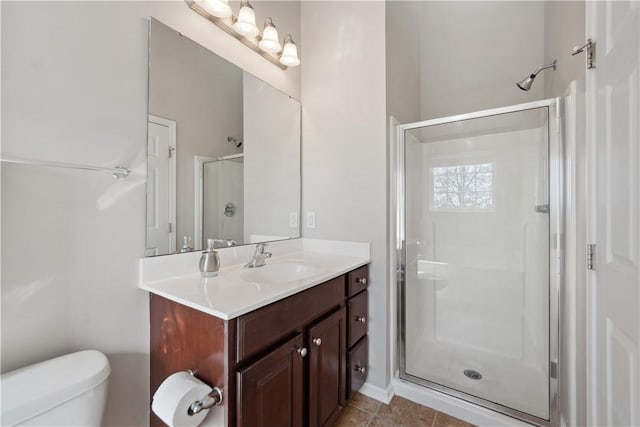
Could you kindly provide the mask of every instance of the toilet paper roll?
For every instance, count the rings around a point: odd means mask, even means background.
[[[194,427],[199,425],[207,415],[210,410],[207,409],[193,415],[188,415],[188,409],[193,402],[204,399],[212,390],[212,388],[187,372],[176,372],[165,379],[161,384],[153,396],[152,409],[157,416],[170,427]]]

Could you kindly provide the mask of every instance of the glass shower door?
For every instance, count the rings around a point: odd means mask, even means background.
[[[549,250],[550,222],[549,171],[549,107],[542,107],[469,119],[462,119],[407,129],[404,134],[404,283],[402,295],[401,328],[403,351],[400,374],[403,378],[483,404],[504,407],[506,412],[513,410],[547,421],[550,413],[550,258]]]
[[[202,247],[206,247],[208,239],[212,238],[216,240],[216,247],[224,247],[231,243],[241,245],[244,241],[244,159],[241,154],[204,163],[202,179],[202,204],[203,208],[202,217],[203,240]]]

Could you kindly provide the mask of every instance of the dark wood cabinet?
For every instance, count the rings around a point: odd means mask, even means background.
[[[332,425],[352,392],[358,389],[366,379],[368,342],[366,335],[368,268],[364,266],[353,271],[231,320],[223,320],[156,295],[150,295],[151,329],[151,396],[165,378],[175,371],[194,370],[197,377],[212,386],[222,387],[224,394],[223,407],[213,409],[224,411],[228,427],[320,427]],[[152,413],[150,423],[152,427],[165,425]]]
[[[316,324],[309,329],[309,344],[310,348],[309,373],[309,427],[319,427],[330,425],[344,406],[345,400],[346,374],[346,309],[342,308]]]
[[[351,297],[361,292],[367,288],[368,284],[368,266],[364,266],[352,271],[347,274],[347,296]]]
[[[364,383],[367,377],[368,363],[368,337],[366,335],[354,346],[349,350],[347,359],[348,363],[347,369],[348,373],[347,378],[349,383],[348,386],[348,391],[349,395],[357,391]]]
[[[299,334],[292,339],[245,368],[237,371],[237,426],[242,427],[302,427],[304,419],[303,409],[304,363],[304,350],[302,335]]]
[[[368,292],[366,289],[368,285],[368,266],[364,266],[347,274],[347,288],[347,315],[348,319],[347,326],[348,346],[347,369],[347,373],[346,377],[348,382],[346,389],[346,396],[348,400],[365,382],[368,374],[368,337],[367,333],[368,329]]]
[[[367,334],[368,310],[368,291],[364,291],[348,300],[349,320],[348,347],[353,347],[361,338]]]
[[[337,307],[344,305],[344,289],[345,277],[341,276],[310,289],[241,316],[237,320],[238,330],[237,359],[239,363],[252,357],[296,331],[302,332],[304,327]]]

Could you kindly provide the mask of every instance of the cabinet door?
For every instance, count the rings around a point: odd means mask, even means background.
[[[302,334],[298,335],[261,359],[237,372],[237,427],[301,427],[303,423],[303,362],[308,350],[303,347]]]
[[[331,424],[345,403],[346,363],[346,309],[343,307],[309,329],[309,349],[310,353],[309,368],[309,427],[319,427]]]

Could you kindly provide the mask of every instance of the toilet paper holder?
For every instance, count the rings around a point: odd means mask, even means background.
[[[197,400],[190,405],[187,411],[188,415],[192,416],[204,410],[206,410],[218,405],[222,404],[223,398],[223,394],[222,390],[218,387],[213,387],[212,391],[200,400]],[[188,370],[189,374],[195,377],[195,372],[191,370]]]

